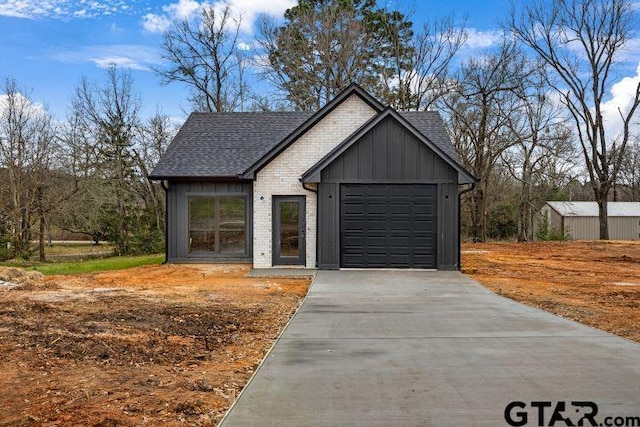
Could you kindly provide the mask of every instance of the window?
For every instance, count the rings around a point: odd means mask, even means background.
[[[246,198],[242,196],[222,196],[218,197],[198,196],[189,198],[189,252],[211,252],[219,254],[246,254]]]

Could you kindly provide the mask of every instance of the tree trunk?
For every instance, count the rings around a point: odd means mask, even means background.
[[[599,238],[602,240],[609,240],[608,223],[608,203],[605,192],[604,198],[601,193],[596,195],[597,200],[599,213]]]
[[[477,188],[474,192],[472,199],[473,199],[473,210],[472,214],[473,222],[473,240],[477,242],[484,242],[486,239],[486,222],[484,188]]]
[[[519,242],[525,242],[529,240],[528,226],[527,209],[526,203],[521,199],[518,209],[519,210],[518,221],[518,234],[517,238]]]
[[[45,262],[46,260],[45,249],[46,227],[44,207],[43,198],[43,191],[41,187],[38,187],[37,192],[37,197],[39,220],[39,243],[38,247],[39,251],[39,262]]]

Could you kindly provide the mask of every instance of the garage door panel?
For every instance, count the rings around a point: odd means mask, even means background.
[[[424,184],[405,185],[401,184],[342,184],[341,192],[341,267],[353,267],[436,268],[436,204],[437,186]]]
[[[408,219],[399,219],[393,218],[390,222],[389,226],[392,231],[402,231],[406,233],[409,233],[409,228],[412,222]]]

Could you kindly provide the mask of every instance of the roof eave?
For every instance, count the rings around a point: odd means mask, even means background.
[[[149,180],[160,181],[188,181],[192,182],[199,181],[249,181],[242,176],[234,175],[191,175],[186,176],[184,175],[156,175],[154,176],[149,176]]]

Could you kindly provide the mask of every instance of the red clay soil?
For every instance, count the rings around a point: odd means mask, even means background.
[[[158,425],[215,425],[246,383],[307,292],[310,279],[247,278],[248,266],[179,266],[165,265],[78,276],[59,276],[33,282],[33,278],[16,288],[0,285],[0,425],[93,425],[97,426]]]
[[[462,256],[463,271],[494,292],[529,305],[535,306],[634,341],[640,342],[640,242],[620,241],[569,241],[565,242],[507,243],[464,244]]]

